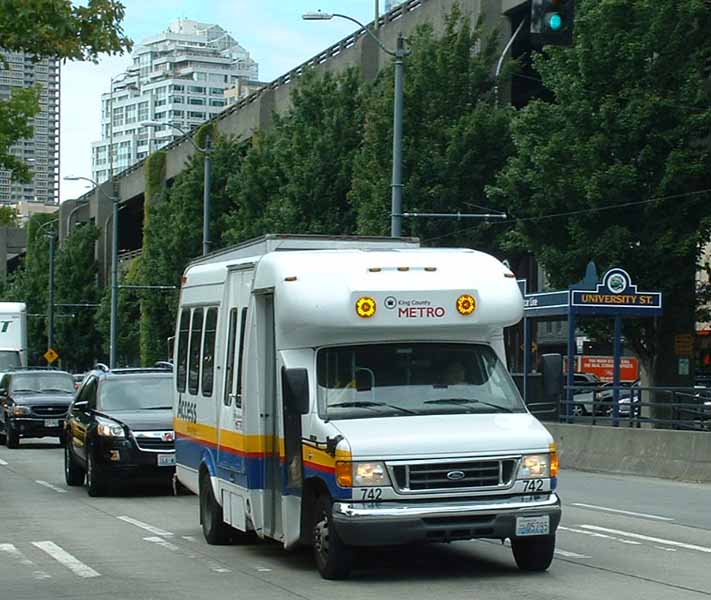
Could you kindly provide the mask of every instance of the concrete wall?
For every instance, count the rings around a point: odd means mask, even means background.
[[[215,118],[218,131],[241,140],[249,139],[257,130],[271,126],[274,113],[283,113],[289,109],[291,90],[305,68],[313,67],[321,71],[340,72],[351,66],[360,68],[365,78],[372,81],[380,69],[390,64],[391,58],[379,48],[375,42],[363,32],[356,32],[272,82],[266,87],[229,108]],[[399,34],[410,35],[418,25],[430,23],[436,32],[442,32],[445,18],[456,2],[474,21],[483,13],[486,26],[499,30],[502,47],[511,34],[509,22],[504,13],[512,8],[525,4],[527,0],[407,0],[381,18],[377,36],[386,47],[394,48]],[[111,214],[110,202],[100,194],[91,191],[81,198],[90,202],[90,214],[102,232],[97,244],[96,254],[104,281],[107,262],[106,248],[110,248],[111,239],[106,239],[105,230],[110,236],[110,227],[105,226]],[[144,186],[143,161],[116,175],[116,191],[122,202],[142,202]],[[184,169],[186,160],[196,151],[188,139],[180,138],[167,147],[166,176],[171,180]],[[314,22],[313,27],[329,27],[328,23]],[[62,217],[66,220],[69,208],[62,207]],[[110,195],[109,187],[105,183],[101,188]]]
[[[711,432],[704,432],[640,429],[625,427],[620,428],[566,424],[546,423],[548,429],[558,442],[562,467],[576,469],[609,473],[656,477],[693,482],[711,482]]]

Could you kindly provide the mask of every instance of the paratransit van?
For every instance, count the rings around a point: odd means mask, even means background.
[[[175,416],[177,479],[199,496],[200,518],[206,540],[213,544],[269,537],[291,548],[301,543],[313,545],[317,567],[324,578],[343,578],[349,574],[354,551],[361,547],[488,538],[511,541],[515,561],[522,570],[544,571],[552,560],[561,511],[556,489],[558,458],[551,435],[526,408],[506,368],[503,329],[520,321],[524,304],[513,273],[496,258],[470,249],[427,249],[411,238],[338,238],[272,235],[197,259],[184,272],[175,339]]]

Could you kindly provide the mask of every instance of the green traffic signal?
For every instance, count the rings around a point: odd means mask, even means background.
[[[563,20],[560,14],[554,13],[549,16],[548,25],[551,31],[560,31],[563,26]]]

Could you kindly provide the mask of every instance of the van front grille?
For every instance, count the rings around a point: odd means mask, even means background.
[[[409,492],[445,491],[509,486],[513,477],[517,460],[516,458],[491,459],[458,461],[448,461],[425,463],[399,464],[391,466],[396,486],[400,491]]]

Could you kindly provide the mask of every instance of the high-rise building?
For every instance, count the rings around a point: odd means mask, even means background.
[[[92,171],[94,180],[101,183],[110,177],[108,145],[113,143],[113,172],[118,173],[181,135],[168,124],[173,123],[185,130],[190,130],[223,110],[226,105],[224,90],[233,86],[239,80],[254,81],[258,80],[258,66],[246,50],[220,26],[179,19],[160,34],[145,40],[135,48],[132,54],[133,64],[123,73],[111,79],[111,91],[102,95],[101,140],[92,144]],[[142,127],[141,122],[158,120],[162,125],[155,127]]]
[[[40,111],[33,121],[34,132],[32,138],[21,140],[11,147],[11,153],[27,162],[33,174],[32,180],[28,183],[12,181],[8,171],[0,170],[0,204],[16,204],[21,201],[49,204],[57,204],[59,199],[59,122],[60,70],[59,61],[55,59],[36,59],[31,53],[0,51],[0,61],[5,60],[7,68],[0,65],[0,100],[9,100],[14,90],[31,87],[37,84],[41,85],[40,102]]]

